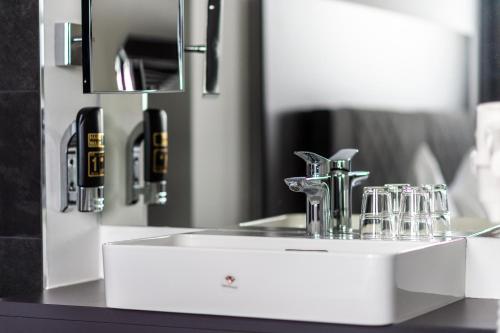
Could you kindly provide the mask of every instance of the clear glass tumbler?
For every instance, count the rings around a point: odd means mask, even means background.
[[[451,222],[449,209],[448,205],[447,186],[444,184],[438,184],[436,185],[424,185],[423,187],[429,192],[430,204],[430,210],[432,221],[433,235],[437,237],[445,237],[450,236],[451,232]]]
[[[398,236],[400,239],[415,240],[425,240],[433,238],[432,221],[430,210],[430,200],[428,190],[422,187],[414,187],[410,186],[403,188],[401,196],[400,209],[398,227]]]
[[[391,198],[390,194],[385,187],[365,187],[363,192],[361,213],[360,220],[360,236],[364,239],[393,239],[395,235],[393,227],[394,226],[393,219],[393,212]]]
[[[399,217],[400,201],[402,192],[404,188],[410,186],[410,184],[386,184],[384,186],[390,194],[391,196],[391,202],[394,216],[393,223],[393,228],[394,232],[397,232],[399,221]]]

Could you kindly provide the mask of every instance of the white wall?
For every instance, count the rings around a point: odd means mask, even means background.
[[[415,17],[421,1],[404,1],[404,5],[413,15],[403,14],[393,10],[380,9],[384,1],[361,1],[365,3],[379,4],[375,7],[346,1],[330,0],[264,0],[264,42],[266,107],[270,112],[301,108],[332,106],[345,106],[363,108],[385,108],[403,111],[410,110],[456,111],[468,108],[468,61],[469,43],[468,36],[460,31],[473,31],[473,23],[466,23],[475,21],[474,12],[468,13],[460,10],[456,14],[448,1],[433,1],[433,4],[449,5],[446,14],[451,13],[449,17],[464,16],[463,27],[449,28],[453,23],[443,23],[437,19]],[[422,15],[431,13],[428,2]]]
[[[419,19],[424,20],[448,30],[454,31],[467,37],[470,41],[469,60],[469,75],[468,79],[470,84],[468,93],[469,103],[469,110],[474,111],[478,102],[479,86],[479,30],[480,14],[479,12],[480,0],[407,0],[403,1],[399,0],[344,0],[393,11],[412,16]]]
[[[45,61],[43,82],[44,90],[44,122],[46,189],[46,220],[44,224],[44,264],[45,286],[49,288],[94,279],[99,275],[99,268],[96,264],[96,259],[99,255],[99,216],[92,214],[82,214],[75,211],[67,213],[59,213],[60,183],[60,169],[59,146],[62,135],[66,128],[75,118],[77,113],[82,107],[98,105],[98,97],[94,95],[82,95],[82,77],[81,68],[57,68],[54,63],[54,23],[67,22],[80,23],[80,0],[44,0],[44,55]]]
[[[390,10],[409,15],[432,22],[441,26],[447,29],[451,29],[463,34],[472,35],[477,32],[477,18],[476,13],[479,0],[389,0],[343,0],[353,2],[373,7],[378,7],[384,9]]]

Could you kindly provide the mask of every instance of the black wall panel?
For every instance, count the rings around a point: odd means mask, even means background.
[[[40,104],[39,17],[39,0],[0,0],[0,297],[29,293],[42,289],[42,143],[41,136],[42,116]]]

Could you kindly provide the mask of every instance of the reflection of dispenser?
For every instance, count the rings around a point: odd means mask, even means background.
[[[143,192],[145,204],[153,204],[162,205],[167,203],[167,182],[168,160],[168,147],[167,112],[163,110],[153,109],[148,109],[143,112],[144,117],[144,121],[138,124],[134,129],[128,139],[127,144],[127,163],[126,182],[127,186],[126,199],[126,205],[132,205],[138,202],[140,193]],[[140,185],[140,174],[141,145],[142,141],[144,144],[144,186]]]
[[[81,109],[75,121],[68,127],[63,136],[61,144],[61,169],[62,173],[61,186],[61,211],[63,212],[73,205],[77,205],[80,212],[101,212],[104,207],[104,164],[105,156],[104,147],[103,112],[101,108],[95,107]]]

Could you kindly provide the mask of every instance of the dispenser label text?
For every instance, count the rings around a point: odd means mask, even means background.
[[[156,147],[168,147],[168,133],[166,132],[156,132],[154,133],[153,134],[153,146]]]
[[[155,148],[153,151],[153,172],[159,174],[166,174],[168,171],[168,152],[167,148]]]
[[[88,133],[88,145],[86,145],[90,148],[104,148],[104,134],[102,133]]]
[[[105,173],[105,169],[104,165],[105,161],[105,156],[104,151],[96,151],[94,152],[89,152],[88,155],[88,177],[103,177]]]

